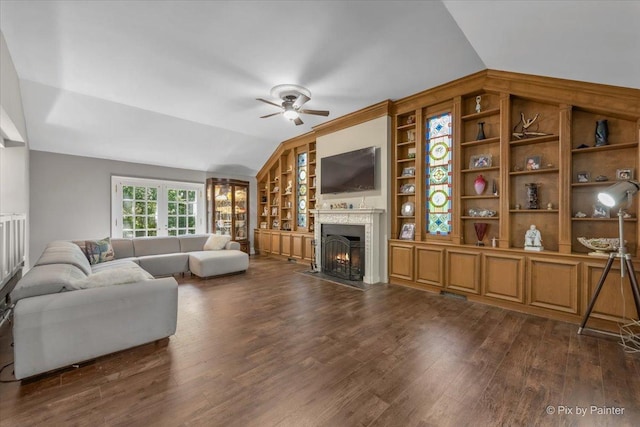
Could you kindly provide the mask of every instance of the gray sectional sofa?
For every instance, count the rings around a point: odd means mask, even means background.
[[[223,246],[223,250],[205,250],[204,247],[210,235],[189,235],[176,237],[154,237],[127,239],[111,239],[115,257],[119,260],[124,259],[136,262],[144,269],[155,276],[163,276],[181,273],[190,272],[200,277],[208,277],[245,271],[248,267],[249,261],[248,255],[240,250],[240,244],[231,240]]]
[[[17,380],[171,336],[176,332],[177,316],[178,286],[173,274],[190,271],[201,277],[244,271],[248,268],[248,255],[240,251],[237,242],[229,242],[220,250],[203,250],[209,235],[166,237],[131,239],[111,239],[108,261],[93,264],[77,243],[62,241],[49,243],[40,258],[19,282],[10,295],[13,304],[14,372]]]

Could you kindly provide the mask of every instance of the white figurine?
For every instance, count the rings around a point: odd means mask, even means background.
[[[293,184],[292,185],[292,180],[289,180],[288,183],[287,187],[285,189],[285,194],[290,194],[292,190]]]
[[[476,105],[475,107],[476,113],[480,113],[481,111],[481,96],[476,96]]]
[[[525,245],[524,249],[526,250],[539,251],[543,251],[541,233],[537,229],[535,225],[531,225],[529,229],[525,234]]]

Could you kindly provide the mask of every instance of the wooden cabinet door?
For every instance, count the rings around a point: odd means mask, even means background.
[[[281,246],[281,255],[290,256],[291,254],[291,234],[289,233],[285,232],[281,233],[281,240],[280,238]]]
[[[260,247],[261,253],[265,254],[269,254],[271,251],[271,233],[270,233],[266,231],[262,231],[260,234]]]
[[[302,259],[303,257],[303,236],[301,235],[296,234],[291,236],[291,243],[292,247],[290,255],[294,258],[298,259]]]
[[[273,254],[280,254],[281,252],[281,237],[279,232],[272,232],[270,242],[271,240],[270,251]]]
[[[414,276],[414,250],[412,244],[405,244],[393,242],[389,246],[389,261],[390,271],[389,273],[391,277],[408,280],[413,280]]]
[[[446,266],[447,276],[446,285],[447,289],[456,290],[476,294],[480,294],[480,253],[467,250],[448,250],[446,256]]]

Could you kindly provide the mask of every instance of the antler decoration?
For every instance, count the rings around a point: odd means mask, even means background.
[[[539,113],[535,115],[536,116],[532,119],[528,119],[530,120],[525,119],[524,113],[521,113],[521,118],[523,130],[524,132],[536,121],[539,116]]]
[[[532,119],[526,119],[524,114],[525,113],[521,112],[521,119],[516,125],[513,130],[513,136],[518,139],[548,135],[548,134],[541,132],[533,131],[529,131],[529,129],[532,125],[539,117],[540,113],[536,114]]]

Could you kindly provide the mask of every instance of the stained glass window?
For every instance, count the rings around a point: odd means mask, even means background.
[[[297,226],[303,228],[307,228],[307,192],[308,188],[307,171],[307,153],[299,153],[297,161]]]
[[[451,231],[451,219],[452,205],[451,190],[452,166],[451,162],[452,138],[452,132],[451,113],[446,113],[441,115],[428,118],[426,126],[426,148],[425,152],[427,201],[426,218],[427,232],[432,235],[448,235]]]

